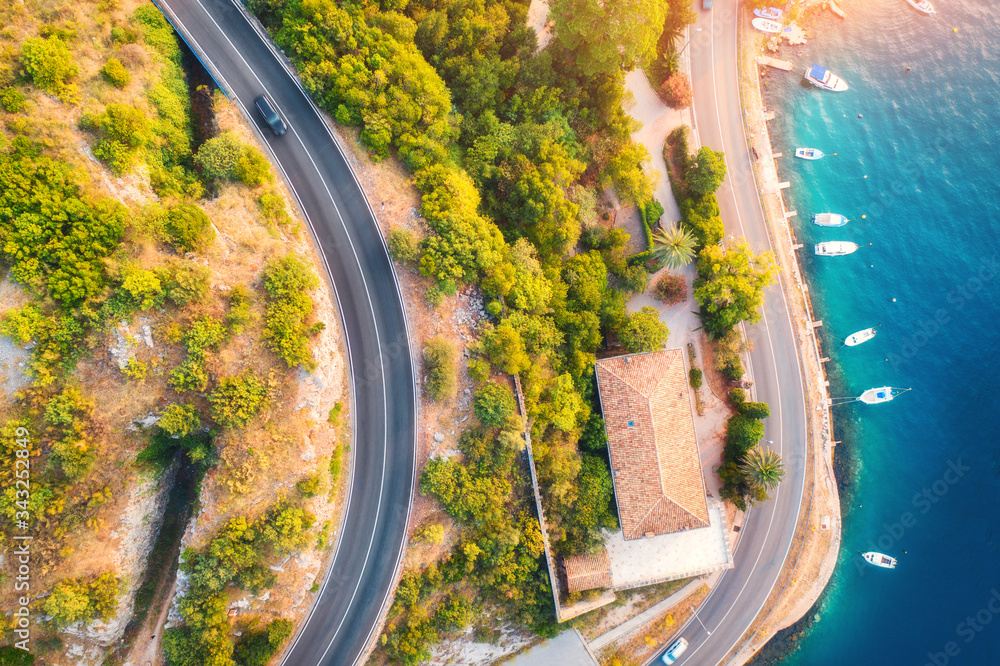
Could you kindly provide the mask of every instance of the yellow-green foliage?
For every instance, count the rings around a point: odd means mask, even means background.
[[[73,91],[66,83],[80,72],[73,60],[73,55],[68,46],[63,40],[55,36],[46,38],[37,37],[26,40],[22,45],[21,62],[33,82],[45,92],[63,98]]]
[[[187,351],[187,356],[181,364],[170,373],[169,384],[177,391],[204,391],[208,384],[208,376],[205,364],[208,351],[217,347],[225,339],[227,331],[222,322],[213,317],[202,317],[192,322],[183,338],[184,345]]]
[[[118,603],[118,599],[123,587],[122,581],[111,572],[106,572],[89,581],[74,579],[66,579],[58,583],[53,589],[43,605],[43,612],[51,617],[56,626],[62,627],[80,621],[88,622],[98,619],[106,620],[114,617]]]
[[[180,204],[170,209],[165,226],[165,230],[169,236],[174,247],[179,251],[184,252],[201,251],[208,247],[215,239],[215,232],[208,217],[200,207],[194,204]]]
[[[145,310],[159,305],[163,294],[163,290],[159,277],[155,271],[144,269],[132,264],[123,273],[123,278],[119,289],[128,295],[128,299],[135,310]]]
[[[257,149],[243,142],[232,132],[225,132],[203,143],[194,159],[202,169],[203,175],[209,180],[238,181],[254,187],[273,180],[267,160]]]
[[[211,413],[214,420],[221,426],[225,428],[236,428],[245,426],[260,410],[266,402],[267,396],[267,389],[263,382],[253,374],[248,372],[238,376],[224,378],[220,380],[216,389],[208,398],[212,406]]]
[[[178,260],[170,260],[156,269],[164,288],[165,296],[179,306],[199,301],[206,296],[209,286],[209,270],[197,264]]]
[[[265,191],[257,199],[258,206],[265,221],[281,226],[285,226],[292,221],[287,211],[283,198],[274,191]]]
[[[0,91],[0,106],[9,113],[18,113],[24,111],[25,107],[25,99],[24,94],[18,89],[11,86]]]
[[[264,270],[264,285],[270,297],[266,308],[264,338],[268,347],[287,363],[290,368],[300,364],[310,372],[316,367],[308,343],[308,336],[321,330],[324,324],[318,323],[308,326],[306,322],[313,309],[313,302],[308,293],[318,286],[318,279],[308,265],[294,255],[290,254],[270,261]]]
[[[148,364],[138,360],[134,357],[129,359],[128,363],[123,372],[128,378],[141,382],[148,376],[149,368]]]
[[[123,88],[131,81],[131,76],[122,63],[116,58],[109,58],[102,69],[102,74],[106,81],[118,88]]]
[[[235,286],[230,290],[229,297],[229,310],[226,316],[226,323],[233,335],[240,335],[251,318],[251,300],[249,291],[245,285],[241,284]]]
[[[268,161],[260,151],[251,146],[246,146],[236,163],[233,174],[236,178],[249,186],[255,187],[274,180]]]
[[[67,387],[59,394],[52,396],[45,405],[44,418],[54,439],[51,448],[52,459],[70,481],[76,481],[84,477],[91,469],[96,458],[95,445],[91,442],[88,425],[93,403],[83,397],[82,393],[77,387]]]
[[[427,378],[425,387],[428,395],[431,399],[437,401],[446,400],[454,396],[456,381],[456,363],[457,353],[455,345],[442,336],[438,336],[429,340],[423,352],[424,368]]]
[[[200,427],[200,414],[195,406],[187,404],[170,403],[161,414],[158,423],[159,427],[172,436],[186,436]]]

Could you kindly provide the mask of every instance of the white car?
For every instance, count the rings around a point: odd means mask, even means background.
[[[674,664],[677,660],[686,650],[688,646],[688,642],[683,638],[679,638],[671,644],[662,657],[662,662],[667,665]]]

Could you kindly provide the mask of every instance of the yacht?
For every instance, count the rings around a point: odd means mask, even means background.
[[[805,78],[814,85],[824,90],[839,92],[848,90],[849,86],[845,81],[820,65],[814,64],[805,72]]]
[[[911,389],[901,389],[885,386],[886,387],[872,388],[867,390],[860,395],[856,400],[870,405],[879,404],[891,401],[899,395]]]
[[[927,15],[935,15],[936,12],[932,4],[927,0],[906,0],[910,6]]]
[[[874,338],[877,332],[875,328],[873,327],[856,332],[846,338],[845,343],[846,346],[857,346]]]
[[[818,149],[804,148],[797,148],[795,152],[795,156],[802,159],[813,160],[818,160],[824,157],[824,153]]]
[[[871,564],[882,568],[893,569],[895,568],[897,563],[896,559],[887,555],[872,551],[870,552],[862,553],[863,558]]]
[[[842,256],[850,254],[856,251],[859,247],[856,243],[845,241],[829,241],[819,243],[815,245],[815,254],[821,256]]]
[[[821,213],[813,215],[812,222],[818,226],[829,227],[841,227],[847,224],[849,221],[845,216],[834,213]]]
[[[762,18],[756,18],[751,21],[753,27],[763,32],[773,34],[780,33],[782,30],[782,25],[778,22]]]
[[[783,13],[782,9],[771,7],[758,9],[753,10],[754,15],[760,18],[776,21],[782,17]]]

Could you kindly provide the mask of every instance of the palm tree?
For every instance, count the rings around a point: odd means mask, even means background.
[[[697,241],[690,231],[683,229],[678,225],[665,229],[661,226],[652,236],[654,244],[653,255],[661,264],[674,269],[684,267],[694,259]]]
[[[752,490],[762,490],[766,493],[776,488],[783,478],[785,474],[784,466],[780,456],[776,451],[755,446],[746,453],[743,461],[739,466],[748,484]]]

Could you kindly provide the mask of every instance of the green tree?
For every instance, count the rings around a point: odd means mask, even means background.
[[[703,197],[715,193],[720,187],[726,176],[726,166],[724,154],[713,150],[707,146],[703,146],[696,155],[686,174],[686,183],[688,187],[695,195]]]
[[[669,336],[669,331],[666,325],[662,322],[656,309],[646,306],[639,311],[629,314],[626,323],[618,332],[620,340],[625,350],[631,353],[657,351],[663,348]]]
[[[137,310],[145,310],[159,305],[162,300],[163,291],[161,283],[155,271],[143,269],[136,266],[131,266],[125,269],[120,288],[127,296],[127,300],[130,306]]]
[[[677,269],[687,265],[694,259],[697,244],[697,240],[689,230],[681,228],[678,224],[667,229],[659,228],[653,235],[654,248],[653,255],[662,265],[672,269]]]
[[[388,234],[387,242],[390,254],[393,258],[401,263],[406,264],[412,263],[418,260],[420,255],[419,245],[419,241],[414,233],[408,229],[400,227],[394,227]]]
[[[157,425],[170,435],[183,437],[197,430],[200,426],[200,415],[195,405],[172,403],[161,412]]]
[[[587,77],[631,69],[639,65],[654,47],[665,20],[667,4],[656,0],[620,0],[616,2],[603,2],[599,0],[553,0],[551,11],[556,23],[556,41],[564,48],[572,53],[575,67]]]
[[[136,148],[142,146],[150,140],[150,124],[145,114],[141,109],[128,105],[116,103],[107,104],[104,113],[98,118],[98,123],[107,140],[113,141],[129,148]]]
[[[291,621],[283,618],[278,618],[268,623],[265,628],[246,632],[236,643],[233,655],[234,661],[240,666],[267,666],[273,656],[279,651],[282,644],[292,635],[293,625]]]
[[[220,379],[218,386],[209,397],[212,408],[212,417],[221,426],[225,428],[236,428],[245,426],[250,420],[264,406],[267,396],[267,389],[263,382],[250,372],[237,376]]]
[[[429,340],[423,351],[424,367],[426,378],[425,388],[429,397],[433,400],[440,401],[454,397],[456,381],[456,362],[457,352],[455,346],[443,336],[438,336]]]
[[[721,218],[717,200],[714,194],[700,198],[692,198],[688,197],[681,200],[679,206],[681,213],[681,226],[690,231],[698,241],[697,245],[698,249],[717,244],[725,237],[725,228]]]
[[[205,178],[213,180],[228,180],[233,178],[237,164],[243,155],[245,144],[232,132],[225,132],[208,140],[200,147],[195,157],[195,163],[200,167]]]
[[[497,383],[487,383],[476,391],[474,403],[474,410],[481,423],[488,427],[506,429],[513,424],[517,408],[514,396],[510,388],[505,385]]]
[[[233,176],[250,187],[255,187],[274,180],[269,164],[265,156],[253,146],[245,145],[233,169]]]
[[[7,87],[0,91],[0,106],[9,113],[18,113],[24,111],[25,107],[25,97],[22,91],[14,87]]]
[[[101,70],[102,74],[106,81],[117,88],[123,88],[131,81],[131,76],[119,59],[110,57]]]
[[[756,446],[763,436],[764,430],[763,424],[756,419],[737,414],[731,417],[727,422],[726,435],[726,442],[724,451],[726,462],[741,462],[747,451]]]
[[[215,232],[207,215],[202,208],[194,204],[182,204],[172,207],[169,211],[165,226],[165,230],[169,236],[172,244],[179,252],[189,252],[205,250],[214,240]]]
[[[755,255],[744,240],[727,249],[717,246],[706,247],[700,254],[698,262],[698,277],[694,286],[694,297],[701,307],[701,317],[704,328],[713,337],[720,337],[732,330],[740,321],[759,322],[764,289],[773,282],[776,272],[771,252]]]
[[[760,420],[770,416],[770,412],[769,405],[764,402],[744,402],[739,405],[738,409],[739,413],[750,418],[754,418]]]
[[[67,82],[78,74],[78,68],[73,60],[73,56],[67,44],[56,36],[46,38],[36,37],[25,40],[22,45],[21,62],[33,82],[46,93],[60,96],[65,90]]]
[[[745,477],[749,486],[753,489],[769,493],[777,487],[785,475],[785,469],[779,453],[775,451],[755,446],[746,453],[742,462],[739,466]]]
[[[309,265],[292,254],[270,260],[264,270],[264,285],[270,299],[266,307],[263,336],[268,348],[284,360],[290,368],[300,364],[309,372],[316,368],[309,345],[309,336],[322,330],[324,324],[320,322],[310,325],[306,324],[313,310],[313,302],[309,293],[319,285],[319,280]]]

